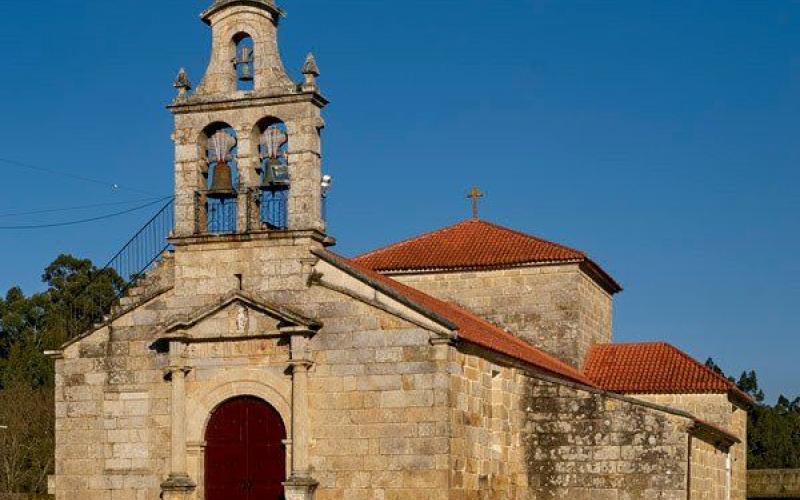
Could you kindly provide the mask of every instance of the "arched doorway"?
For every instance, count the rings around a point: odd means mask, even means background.
[[[284,498],[283,482],[286,476],[286,454],[283,442],[286,438],[286,431],[280,414],[271,406],[262,400],[254,397],[239,397],[225,402],[214,410],[206,431],[205,472],[205,500],[280,500]]]

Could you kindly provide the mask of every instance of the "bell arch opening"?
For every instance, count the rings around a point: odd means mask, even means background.
[[[201,224],[203,232],[214,234],[236,233],[237,229],[239,171],[237,159],[238,153],[238,142],[236,130],[225,122],[216,122],[207,126],[201,135],[200,147],[205,166],[203,172],[205,185],[198,195],[198,206],[203,210],[204,220]]]
[[[283,483],[286,479],[286,452],[284,443],[287,437],[286,428],[279,412],[264,400],[249,395],[228,399],[213,410],[205,431],[204,490],[206,500],[282,500],[284,496]]]
[[[253,143],[257,144],[258,174],[261,180],[259,218],[261,229],[270,230],[288,230],[288,202],[291,185],[291,175],[288,158],[289,142],[290,138],[286,124],[278,118],[272,117],[264,117],[255,125],[254,136],[258,139]]]
[[[234,65],[234,70],[236,74],[237,90],[244,91],[251,91],[254,89],[255,69],[255,49],[254,42],[251,36],[243,31],[235,35],[232,39],[235,56],[233,61]]]

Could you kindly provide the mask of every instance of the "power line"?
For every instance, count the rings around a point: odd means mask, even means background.
[[[131,213],[160,203],[172,197],[168,196],[156,200],[143,205],[132,208],[127,210],[96,217],[72,221],[56,223],[36,225],[2,226],[0,226],[0,230],[30,230],[68,226],[75,225],[109,219],[115,217]]]
[[[12,159],[0,158],[0,163],[4,163],[32,170],[49,173],[66,177],[111,188],[113,190],[124,190],[132,192],[136,192],[150,196],[155,196],[154,193],[134,188],[123,187],[118,184],[77,174],[74,174],[46,167],[38,166],[13,160]]]
[[[163,199],[152,197],[154,198],[149,198],[116,202],[101,203],[95,204],[80,205],[58,208],[46,209],[22,212],[10,212],[0,213],[0,218],[33,215],[41,214],[62,212],[80,210],[84,209],[105,207],[112,206],[127,205]]]

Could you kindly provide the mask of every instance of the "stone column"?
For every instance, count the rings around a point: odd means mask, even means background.
[[[237,154],[237,166],[239,179],[238,192],[237,233],[247,233],[258,227],[257,221],[253,221],[253,193],[250,188],[257,188],[259,184],[256,173],[257,161],[253,154],[254,148],[252,135],[254,124],[241,124],[236,127],[238,153]]]
[[[291,336],[292,402],[292,464],[290,477],[284,484],[285,488],[286,500],[313,500],[315,490],[318,484],[311,475],[308,450],[310,429],[307,388],[308,384],[308,372],[313,363],[308,358],[307,345],[308,337],[312,332],[305,334]]]
[[[202,186],[202,174],[200,170],[201,159],[198,154],[200,146],[197,142],[198,131],[182,124],[183,119],[176,117],[176,129],[172,135],[175,146],[175,223],[174,236],[190,236],[195,233],[197,222],[197,212],[196,193]]]
[[[168,369],[168,375],[171,381],[171,452],[170,473],[167,479],[161,486],[164,500],[186,500],[196,487],[195,483],[191,480],[187,472],[186,418],[185,391],[185,378],[190,369],[182,364],[178,363],[179,359],[175,359],[173,363]],[[182,346],[174,342],[170,345],[170,352],[179,356]]]
[[[286,123],[289,136],[289,150],[287,154],[291,184],[288,203],[288,224],[290,230],[315,230],[324,231],[325,227],[322,220],[321,197],[322,159],[320,129],[324,123],[320,115],[321,111],[316,105],[308,104],[307,112]]]

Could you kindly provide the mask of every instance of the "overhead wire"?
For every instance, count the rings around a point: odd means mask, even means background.
[[[100,203],[94,204],[79,205],[64,207],[21,212],[0,212],[0,218],[17,217],[42,214],[75,211],[93,208],[97,208],[113,206],[128,205],[150,201],[160,200],[161,198],[151,197],[153,198],[148,198],[115,202]]]
[[[75,225],[104,220],[128,214],[163,202],[169,200],[173,196],[167,196],[133,208],[117,212],[94,217],[77,220],[54,223],[30,225],[0,226],[0,230],[32,230],[48,228],[62,227]]]
[[[61,170],[40,166],[5,158],[0,158],[0,163],[3,163],[37,171],[49,173],[86,182],[104,186],[116,190],[123,190],[151,196],[156,196],[154,193],[139,189],[118,185],[120,184],[72,173],[65,172]]]

